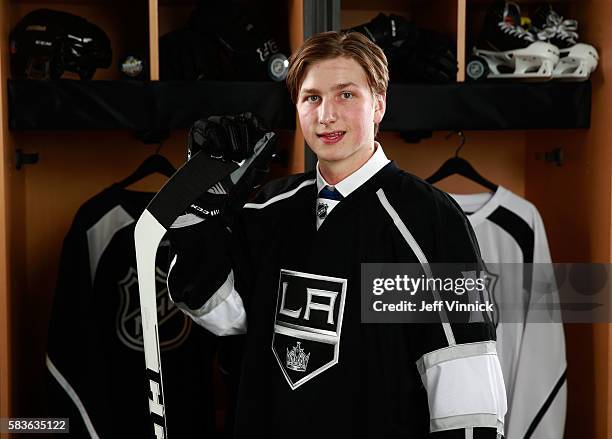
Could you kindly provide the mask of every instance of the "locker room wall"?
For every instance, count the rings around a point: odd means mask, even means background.
[[[0,279],[0,322],[2,335],[12,330],[14,337],[0,336],[0,418],[12,415],[37,416],[42,409],[41,394],[47,324],[61,244],[76,210],[85,200],[113,182],[129,174],[156,146],[139,143],[128,132],[72,132],[8,133],[7,123],[6,80],[8,76],[8,44],[0,44],[0,90],[2,98],[0,113],[0,131],[3,141],[3,153],[0,158],[0,256]],[[609,112],[604,103],[611,101],[612,89],[605,86],[605,77],[611,68],[606,56],[612,46],[612,29],[603,25],[612,21],[612,6],[604,0],[590,0],[572,3],[572,10],[580,21],[584,40],[594,43],[600,51],[601,63],[593,78],[592,126],[591,130],[466,132],[467,143],[460,153],[485,177],[534,202],[544,218],[554,261],[611,261],[611,176]],[[603,438],[612,434],[610,370],[609,325],[566,325],[569,393],[566,437]],[[13,0],[0,3],[0,36],[7,42],[9,29],[28,11],[41,7],[54,7],[81,15],[101,25],[110,35],[117,55],[129,40],[146,44],[147,34],[146,22],[147,2],[53,0],[41,2]],[[345,1],[342,28],[362,23],[381,11],[400,13],[452,34],[456,31],[456,4],[449,0],[431,2],[387,0],[365,8],[366,2]],[[388,156],[410,172],[422,177],[430,175],[447,158],[454,154],[459,138],[444,139],[445,133],[438,133],[418,144],[407,144],[395,133],[382,133],[380,139]],[[285,133],[283,142],[288,148],[289,165],[284,171],[297,172],[303,169],[303,141],[298,126],[295,134]],[[288,4],[291,48],[295,49],[303,39],[302,1],[292,0]],[[163,146],[162,153],[178,165],[183,161],[185,132],[175,132]],[[174,9],[170,0],[160,4],[160,35],[183,15],[185,9]],[[451,177],[439,185],[442,189],[460,194],[483,190],[459,177]],[[14,167],[15,147],[40,154],[40,163],[17,171]],[[560,168],[535,158],[535,154],[547,151],[562,145],[566,153],[566,164]],[[132,188],[139,190],[156,190],[164,179],[150,178]],[[118,79],[119,73],[113,68],[96,73],[96,79]],[[176,11],[176,15],[164,14],[165,9]]]
[[[464,133],[466,138],[466,143],[460,151],[459,156],[467,159],[482,176],[497,184],[501,185],[519,195],[524,196],[525,188],[524,162],[525,150],[525,133],[521,131],[502,131],[494,133],[481,131],[469,131]],[[380,139],[388,157],[396,161],[400,167],[422,178],[426,178],[433,174],[442,164],[446,160],[454,155],[460,143],[457,135],[452,136],[446,140],[447,132],[435,132],[431,139],[425,139],[416,144],[408,144],[396,133],[390,133],[384,132]],[[452,176],[436,184],[439,188],[452,193],[474,193],[486,191],[483,187],[460,176]]]
[[[12,379],[11,350],[12,346],[11,335],[11,323],[12,303],[10,298],[12,294],[13,278],[11,271],[13,266],[12,254],[8,237],[12,231],[11,216],[12,211],[10,207],[15,205],[10,195],[14,189],[11,176],[12,170],[11,162],[12,150],[9,145],[4,143],[9,137],[7,116],[6,81],[0,81],[0,134],[3,143],[0,158],[0,209],[0,357],[0,417],[7,417],[10,412],[10,402],[13,386]],[[4,41],[9,29],[7,7],[5,3],[0,3],[0,38]],[[8,68],[8,45],[0,43],[0,77],[4,78]]]
[[[612,29],[606,25],[612,18],[612,3],[604,0],[570,2],[568,15],[579,20],[581,38],[597,47],[600,54],[600,64],[592,79],[592,103],[591,126],[590,130],[540,131],[529,132],[527,136],[526,175],[526,196],[539,207],[547,228],[553,260],[560,262],[611,262],[611,181],[612,173],[611,112],[609,104],[612,100],[612,89],[609,83],[612,68],[610,52],[612,45]],[[568,357],[568,418],[565,437],[612,437],[612,406],[610,330],[612,326],[607,324],[574,324],[565,326]],[[561,146],[565,149],[566,165],[556,167],[535,159],[535,155]]]

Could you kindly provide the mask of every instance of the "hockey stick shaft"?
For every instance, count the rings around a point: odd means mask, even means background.
[[[157,439],[167,439],[168,435],[163,388],[157,313],[155,273],[156,251],[164,235],[178,217],[195,201],[214,185],[229,174],[234,184],[240,179],[257,157],[269,153],[275,142],[275,134],[271,132],[265,135],[254,148],[254,154],[240,165],[211,158],[201,152],[195,155],[173,175],[151,201],[137,222],[135,230],[135,241],[139,289],[142,320],[145,361],[149,386],[149,408],[153,421],[153,436]]]
[[[164,235],[176,218],[183,213],[188,206],[217,182],[236,169],[237,165],[231,162],[227,163],[209,158],[202,154],[197,154],[173,175],[154,198],[138,220],[135,230],[135,243],[142,321],[146,371],[149,387],[149,409],[153,422],[153,436],[157,439],[166,439],[168,435],[163,387],[157,313],[155,270],[156,251]]]

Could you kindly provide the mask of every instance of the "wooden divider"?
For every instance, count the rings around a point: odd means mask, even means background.
[[[159,19],[158,0],[148,0],[148,17],[149,39],[149,61],[150,81],[159,80]]]
[[[465,72],[466,50],[466,23],[467,15],[466,11],[467,5],[466,6],[467,0],[457,0],[457,30],[456,34],[457,42],[457,61],[458,65],[457,82],[465,82]]]
[[[12,414],[11,397],[12,386],[11,343],[11,316],[9,311],[11,308],[10,293],[11,295],[10,280],[9,229],[9,217],[10,211],[7,198],[3,197],[0,201],[0,418],[6,418]],[[10,161],[10,150],[6,147],[9,134],[7,124],[8,119],[6,81],[0,81],[0,144],[4,146],[0,154],[0,194],[8,194],[9,188],[7,173]],[[0,78],[7,78],[8,66],[8,44],[0,44]],[[8,35],[8,3],[3,1],[0,5],[0,35]]]
[[[304,14],[303,16],[304,7],[303,0],[290,0],[288,3],[289,35],[289,46],[292,53],[297,50],[304,40]],[[287,172],[290,174],[295,173],[304,172],[305,168],[305,141],[300,128],[298,116],[296,112],[296,129],[293,136],[293,142],[289,154],[289,160]]]

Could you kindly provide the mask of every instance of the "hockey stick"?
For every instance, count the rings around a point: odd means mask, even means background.
[[[138,220],[134,231],[143,334],[146,370],[149,387],[149,408],[153,421],[153,437],[157,439],[167,439],[168,434],[165,411],[158,328],[155,279],[155,261],[157,248],[163,237],[174,221],[195,201],[214,185],[229,174],[234,185],[238,182],[258,157],[265,156],[274,146],[275,134],[271,132],[265,135],[255,146],[253,155],[242,163],[226,162],[212,158],[202,152],[196,154],[173,175],[151,201]]]

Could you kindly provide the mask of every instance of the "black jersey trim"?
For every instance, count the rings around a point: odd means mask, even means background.
[[[513,237],[521,249],[523,254],[523,263],[533,263],[534,247],[534,232],[527,222],[515,213],[502,206],[498,206],[488,217],[488,219],[498,225]]]
[[[496,224],[512,236],[521,249],[523,256],[523,264],[532,264],[534,257],[535,233],[528,223],[515,213],[502,206],[498,206],[488,217],[489,220]],[[524,268],[523,281],[523,287],[527,292],[531,291],[533,275],[533,268]]]
[[[546,400],[536,415],[531,424],[524,437],[524,439],[529,439],[533,433],[548,410],[559,391],[562,386],[566,381],[566,376],[567,370],[565,369],[554,387]]]

